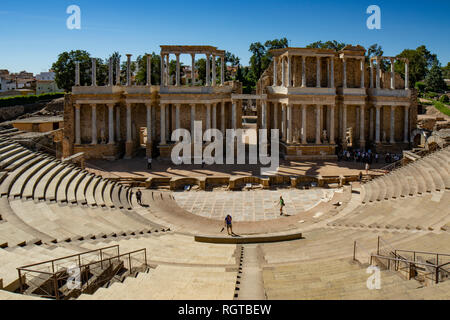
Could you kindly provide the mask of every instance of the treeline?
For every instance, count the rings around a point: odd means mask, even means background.
[[[36,103],[42,101],[57,99],[57,98],[64,97],[64,93],[46,93],[38,95],[17,96],[2,98],[0,98],[0,108],[3,107],[8,107],[12,106],[29,104]]]

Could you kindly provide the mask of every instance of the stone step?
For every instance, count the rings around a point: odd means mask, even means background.
[[[88,172],[84,170],[80,171],[79,171],[72,181],[68,186],[67,195],[67,202],[70,203],[76,203],[77,201],[77,190],[80,183],[88,174]]]
[[[38,184],[45,175],[56,165],[56,161],[51,161],[44,166],[35,174],[27,181],[24,189],[22,193],[22,197],[25,199],[29,199],[33,198],[36,188]]]
[[[41,178],[36,185],[33,195],[33,199],[36,200],[45,200],[45,193],[49,185],[55,176],[65,168],[64,164],[63,166],[60,161],[57,161],[53,167],[46,173]]]
[[[61,182],[64,178],[66,176],[75,169],[74,168],[73,166],[69,165],[70,166],[65,166],[61,171],[54,176],[45,191],[45,196],[44,196],[46,201],[56,201],[56,196],[58,188]]]
[[[56,196],[56,200],[61,203],[65,203],[68,202],[68,190],[70,185],[78,174],[81,172],[81,169],[75,168],[65,176],[61,182],[58,188]]]
[[[12,196],[13,198],[18,197],[22,197],[22,194],[27,183],[27,181],[30,181],[35,174],[44,167],[51,162],[52,162],[52,159],[48,158],[43,158],[38,162],[36,163],[20,175],[13,184],[11,188],[9,196]]]

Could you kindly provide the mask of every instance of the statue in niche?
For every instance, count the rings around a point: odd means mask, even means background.
[[[322,135],[322,139],[324,143],[326,142],[327,144],[328,140],[327,131],[326,129],[323,129]]]
[[[383,129],[382,140],[385,144],[387,140],[386,139],[386,131],[384,130]]]
[[[103,127],[102,127],[100,131],[100,134],[101,144],[106,144],[106,142],[105,131]]]

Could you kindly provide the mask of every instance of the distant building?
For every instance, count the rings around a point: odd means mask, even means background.
[[[37,95],[45,93],[54,93],[63,91],[62,89],[58,88],[58,87],[55,81],[55,74],[52,70],[48,72],[40,72],[42,73],[36,75],[36,93]]]

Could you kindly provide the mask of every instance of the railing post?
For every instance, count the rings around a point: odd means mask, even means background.
[[[439,254],[436,254],[436,265],[439,265]]]
[[[18,271],[19,281],[20,289],[20,293],[23,294],[23,287],[21,274],[21,270],[19,268]]]
[[[439,266],[436,267],[436,271],[435,278],[436,276],[435,283],[438,284],[439,282]]]
[[[379,253],[380,243],[380,236],[378,236],[377,239],[377,255],[381,254]]]
[[[53,277],[54,284],[55,296],[56,300],[59,300],[59,294],[56,275],[54,272]]]
[[[131,260],[131,255],[129,252],[128,257],[129,255],[129,260],[130,272],[130,276],[132,271]]]
[[[102,271],[103,269],[103,260],[102,262],[103,258],[102,250],[100,250],[100,261]]]
[[[147,260],[146,249],[144,249],[145,264],[145,268],[147,268]],[[356,241],[355,242],[356,244]]]
[[[353,257],[353,261],[356,261],[356,241],[354,241]]]

